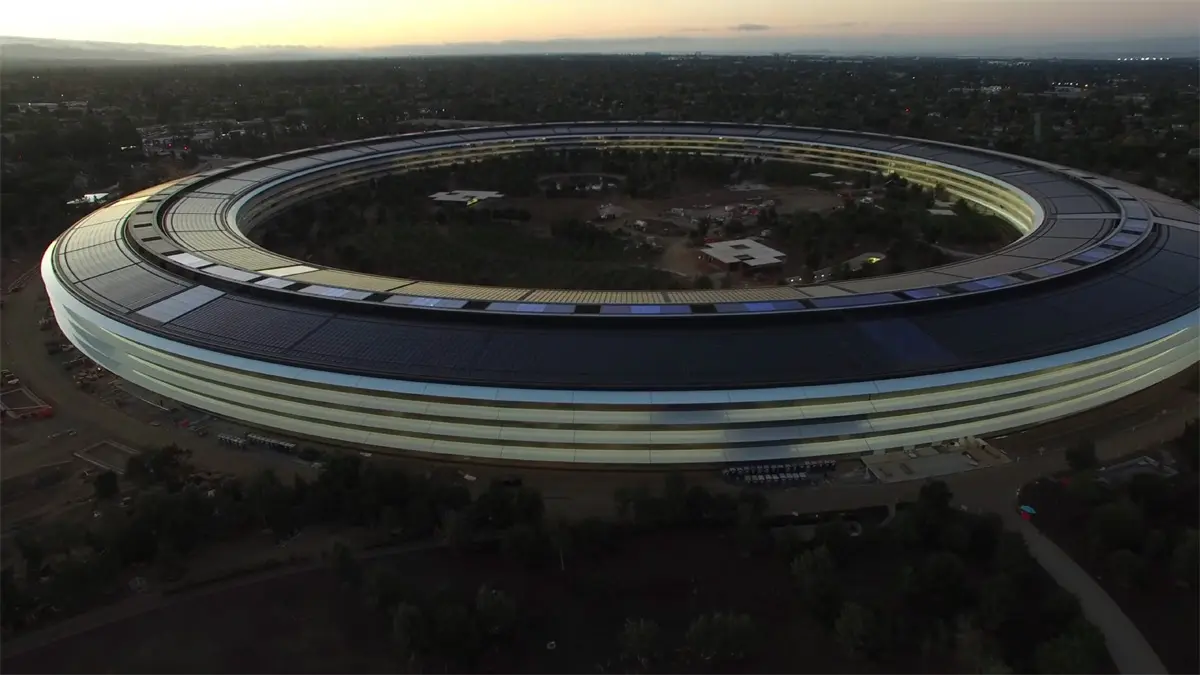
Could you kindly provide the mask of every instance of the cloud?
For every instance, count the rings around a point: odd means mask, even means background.
[[[755,32],[771,30],[771,26],[762,24],[746,23],[730,26],[730,30],[741,32]]]

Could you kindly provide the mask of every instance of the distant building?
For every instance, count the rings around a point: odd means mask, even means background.
[[[736,240],[715,242],[700,248],[700,252],[708,262],[728,271],[738,271],[743,270],[762,271],[780,267],[787,261],[787,255],[752,239],[740,239]]]

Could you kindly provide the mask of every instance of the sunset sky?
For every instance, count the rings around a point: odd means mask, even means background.
[[[346,47],[528,40],[704,35],[708,37],[791,36],[946,35],[1026,38],[1032,36],[1176,36],[1200,33],[1200,0],[661,0],[213,0],[183,1],[113,0],[106,2],[62,0],[55,2],[12,2],[5,8],[2,33],[12,36],[173,45],[233,47],[256,45],[288,45]]]

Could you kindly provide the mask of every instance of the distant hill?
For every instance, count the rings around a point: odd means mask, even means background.
[[[234,62],[427,56],[658,53],[760,54],[787,53],[818,55],[913,56],[1009,58],[1066,58],[1099,59],[1136,56],[1162,56],[1176,58],[1200,58],[1200,35],[1115,39],[1091,39],[1071,38],[1022,40],[970,37],[919,37],[892,35],[841,37],[816,36],[804,37],[759,35],[733,38],[674,36],[603,40],[576,39],[423,45],[401,45],[360,49],[313,48],[298,46],[270,46],[227,48],[69,41],[0,36],[0,63],[7,65],[83,65],[206,62]]]

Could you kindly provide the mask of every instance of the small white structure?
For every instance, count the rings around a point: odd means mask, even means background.
[[[602,220],[609,220],[621,217],[627,214],[629,210],[623,207],[609,203],[600,205],[597,209],[598,217]]]
[[[486,199],[502,198],[504,196],[501,192],[489,191],[467,190],[455,190],[448,192],[439,192],[429,196],[434,202],[449,203],[457,203],[470,205]]]
[[[816,178],[821,179],[825,179],[832,178],[835,176],[832,174],[821,172],[816,173],[811,173],[810,176]]]
[[[712,261],[730,270],[743,268],[758,269],[781,265],[786,262],[787,257],[784,253],[769,247],[753,239],[740,239],[712,243],[700,249],[701,253]]]
[[[940,208],[932,208],[927,210],[931,215],[938,216],[953,216],[957,214],[951,209]]]

